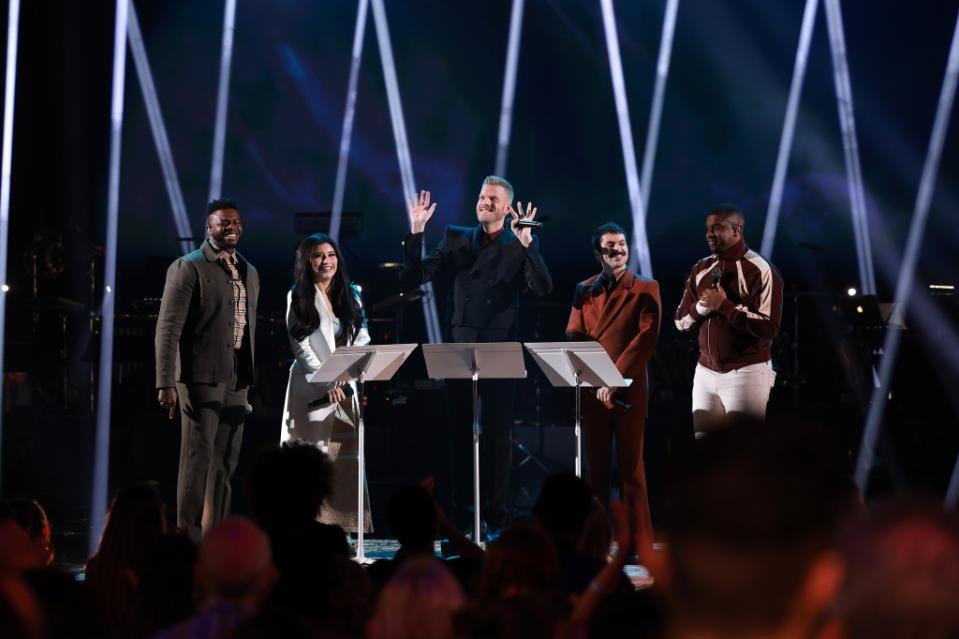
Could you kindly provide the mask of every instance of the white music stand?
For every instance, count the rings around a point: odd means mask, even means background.
[[[416,348],[418,344],[385,344],[377,345],[338,347],[324,362],[318,370],[308,377],[308,382],[327,384],[334,382],[344,382],[357,381],[359,410],[359,422],[357,426],[357,462],[358,467],[357,510],[357,548],[355,560],[361,563],[366,563],[364,543],[365,523],[365,502],[364,497],[365,475],[365,425],[364,386],[366,381],[383,381],[391,379],[402,364]]]
[[[525,343],[524,345],[545,374],[554,387],[575,387],[575,473],[578,478],[582,476],[581,403],[580,391],[582,387],[600,388],[604,387],[615,388],[628,387],[632,381],[624,379],[603,347],[597,341],[589,342],[559,342]]]
[[[480,443],[481,429],[478,410],[478,379],[525,379],[526,373],[521,344],[517,342],[498,342],[494,343],[466,343],[422,344],[429,377],[435,379],[472,379],[473,432],[474,518],[473,541],[477,543],[481,542],[480,525]]]

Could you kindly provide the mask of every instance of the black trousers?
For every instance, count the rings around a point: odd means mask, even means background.
[[[508,514],[509,500],[509,484],[512,461],[512,435],[515,383],[511,380],[481,380],[478,385],[480,423],[482,431],[480,442],[482,514],[494,524],[500,524]],[[472,382],[468,380],[450,380],[447,385],[451,433],[451,452],[454,482],[454,502],[461,512],[473,507],[472,425],[473,421]],[[468,342],[481,343],[510,341],[511,337],[510,329],[479,329],[470,327],[452,326],[451,331],[452,341],[460,343]]]
[[[177,524],[193,541],[199,541],[203,534],[228,515],[230,509],[232,494],[230,482],[238,462],[247,407],[247,388],[245,384],[238,389],[236,367],[230,384],[190,384],[176,383],[181,412],[181,441],[177,493]]]

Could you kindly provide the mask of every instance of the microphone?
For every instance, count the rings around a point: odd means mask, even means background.
[[[722,275],[722,271],[719,266],[715,266],[711,269],[710,273],[712,280],[712,287],[717,288],[720,281]]]
[[[632,404],[624,400],[615,398],[615,396],[610,400],[613,404],[623,410],[628,410],[632,408]]]
[[[521,219],[515,223],[518,228],[526,228],[539,229],[543,227],[543,223],[539,221],[531,220]]]
[[[312,401],[307,404],[307,407],[311,409],[320,408],[324,408],[331,405],[333,403],[330,399],[329,393],[320,398]],[[347,398],[348,397],[352,397],[354,393],[352,386],[347,384],[341,387]]]

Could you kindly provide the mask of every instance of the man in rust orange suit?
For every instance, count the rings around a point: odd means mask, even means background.
[[[623,498],[637,515],[636,526],[650,546],[652,542],[652,528],[649,513],[643,457],[644,430],[647,413],[647,365],[654,352],[660,326],[661,308],[658,282],[628,271],[629,247],[625,231],[617,224],[609,222],[595,229],[592,238],[594,254],[602,269],[601,273],[577,285],[566,331],[568,339],[597,341],[602,345],[623,377],[632,380],[630,387],[618,389],[599,388],[593,393],[584,393],[582,408],[588,463],[588,478],[595,495],[607,506],[610,489],[610,459],[612,443],[615,438],[619,470],[623,486]]]

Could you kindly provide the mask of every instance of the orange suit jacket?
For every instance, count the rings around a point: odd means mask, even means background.
[[[601,344],[615,364],[622,376],[633,380],[630,387],[618,391],[617,396],[633,405],[625,414],[643,420],[647,416],[648,387],[646,367],[654,352],[660,326],[661,308],[658,282],[627,271],[609,295],[604,289],[605,275],[599,274],[577,285],[566,331],[568,339],[595,340]]]

